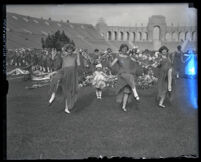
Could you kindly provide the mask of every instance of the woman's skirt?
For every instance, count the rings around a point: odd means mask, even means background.
[[[61,97],[65,100],[67,100],[67,104],[69,109],[72,109],[74,105],[77,100],[77,96],[78,94],[77,92],[78,88],[77,71],[76,67],[66,67],[59,70],[53,77],[50,86],[50,91],[51,93],[55,92],[58,97],[61,98]]]
[[[172,90],[169,94],[168,91],[168,70],[164,71],[160,71],[159,76],[157,87],[157,98],[156,98],[158,102],[161,98],[165,98],[168,97],[169,101],[171,102],[173,98],[173,94],[175,93],[175,89],[176,75],[175,71],[173,68],[172,75],[172,87],[171,85]]]
[[[116,89],[116,101],[117,103],[121,103],[123,99],[123,96],[125,93],[129,95],[128,99],[128,103],[130,103],[134,97],[134,96],[130,94],[132,94],[132,90],[135,86],[135,78],[133,74],[127,73],[121,73],[120,75],[119,73]]]

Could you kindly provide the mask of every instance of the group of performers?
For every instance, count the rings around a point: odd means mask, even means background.
[[[51,105],[57,96],[63,96],[65,103],[65,112],[69,114],[76,102],[78,97],[78,69],[80,65],[80,53],[75,51],[75,46],[71,44],[66,44],[62,49],[62,67],[53,77],[51,82],[50,87],[51,96],[49,100],[49,105]],[[117,87],[115,88],[116,94],[116,102],[120,104],[123,111],[127,111],[126,107],[128,103],[132,101],[132,98],[138,102],[140,101],[140,97],[138,94],[136,86],[136,74],[139,68],[139,64],[129,53],[129,48],[127,44],[122,44],[120,47],[119,52],[109,63],[108,67],[111,71],[116,70],[118,78],[117,83]],[[165,108],[164,101],[167,97],[172,98],[172,94],[175,90],[175,78],[179,76],[179,69],[178,64],[180,61],[180,47],[178,47],[178,52],[170,53],[166,46],[162,46],[158,51],[161,59],[157,67],[159,70],[158,82],[157,87],[157,105],[161,108]],[[94,86],[97,98],[98,99],[102,99],[102,91],[106,86],[105,79],[106,81],[107,75],[103,70],[103,65],[97,60],[93,74],[92,85]]]
[[[61,68],[62,60],[63,59],[59,56],[61,55],[58,50],[57,52],[55,49],[50,50],[46,49],[32,49],[26,48],[28,49],[23,48],[19,49],[13,50],[8,50],[7,65],[11,66],[15,66],[17,68],[26,69],[26,67],[31,66],[32,68],[32,70],[38,70],[42,72],[47,72],[47,73],[55,71]]]
[[[116,85],[115,90],[116,98],[116,102],[120,104],[123,111],[127,111],[126,105],[134,99],[138,102],[140,101],[140,96],[138,95],[137,84],[137,80],[140,73],[144,75],[144,71],[140,71],[144,65],[143,62],[139,62],[140,58],[143,60],[146,56],[148,61],[150,60],[155,63],[149,68],[158,69],[157,78],[157,96],[156,96],[158,107],[165,108],[164,102],[167,96],[171,102],[175,89],[175,79],[181,77],[184,73],[185,67],[185,63],[189,61],[189,54],[186,58],[181,46],[178,46],[176,51],[171,54],[166,46],[162,46],[158,51],[152,51],[146,50],[140,53],[138,48],[129,49],[128,44],[122,44],[119,49],[119,53],[114,53],[109,47],[105,52],[101,52],[97,49],[91,54],[86,50],[77,50],[73,44],[66,44],[62,49],[62,51],[49,50],[45,49],[41,51],[28,49],[21,49],[13,51],[9,51],[7,62],[8,64],[18,66],[31,66],[33,70],[41,70],[45,72],[53,72],[54,75],[51,80],[50,87],[50,92],[51,96],[49,100],[49,105],[52,104],[56,97],[62,97],[65,101],[65,112],[70,114],[70,110],[74,107],[78,97],[79,82],[90,73],[91,84],[94,88],[97,99],[102,99],[102,94],[103,90],[108,84],[109,76],[116,76]],[[151,52],[154,57],[149,57]],[[148,73],[154,71],[148,70]],[[149,69],[148,67],[143,69]]]

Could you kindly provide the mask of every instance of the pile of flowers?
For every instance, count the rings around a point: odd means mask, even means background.
[[[138,88],[143,89],[147,89],[153,87],[156,82],[157,82],[158,78],[154,77],[153,72],[150,68],[150,72],[149,70],[148,74],[144,74],[142,75],[137,78],[137,83],[136,83]]]
[[[107,74],[106,81],[106,85],[107,87],[111,87],[114,88],[117,81],[117,76],[115,75],[109,74],[108,76]],[[83,80],[80,81],[79,86],[79,87],[83,87],[92,86],[93,75],[89,75],[85,77],[84,76]]]
[[[144,73],[137,77],[136,80],[137,87],[141,89],[145,89],[153,87],[156,82],[157,82],[158,78],[155,77],[153,72],[153,68],[155,68],[159,65],[161,61],[161,57],[158,52],[147,50],[140,52],[140,51],[137,47],[133,47],[135,48],[129,50],[128,53],[132,60],[136,62],[139,66],[143,68]],[[103,71],[108,75],[107,80],[106,82],[107,86],[114,88],[118,78],[114,75],[111,75],[111,72],[109,68],[105,67],[104,66]],[[90,86],[92,81],[93,77],[92,75],[88,75],[84,77],[84,79],[79,83],[80,87],[83,87]]]
[[[140,51],[137,47],[133,47],[135,48],[131,49],[128,51],[130,56],[131,56],[131,59],[136,62],[143,68],[146,73],[142,73],[142,75],[138,76],[137,81],[137,87],[141,89],[145,89],[153,87],[153,85],[157,82],[158,78],[155,77],[153,72],[153,68],[156,68],[160,63],[162,58],[161,57],[158,52],[147,50],[140,52]]]
[[[162,58],[161,57],[159,54],[159,52],[157,52],[146,50],[142,52],[139,51],[139,49],[134,49],[136,48],[132,49],[128,51],[130,56],[131,56],[132,60],[136,61],[141,67],[146,69],[151,68],[149,67],[156,68],[160,63]]]

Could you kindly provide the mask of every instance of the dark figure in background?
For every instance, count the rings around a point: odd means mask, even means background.
[[[96,65],[101,62],[99,62],[100,60],[100,54],[99,49],[95,49],[94,52],[93,57],[92,55],[93,59],[93,63],[94,67],[95,70],[95,65]]]
[[[57,71],[62,68],[62,61],[61,52],[59,51],[58,50],[55,56],[54,55],[53,64],[53,71]]]
[[[15,66],[21,66],[21,60],[19,51],[17,51],[15,57]]]
[[[102,57],[103,58],[101,64],[102,62],[103,67],[109,67],[109,63],[115,58],[111,58],[113,57],[112,54],[112,49],[111,48],[107,48],[107,49],[104,53]]]
[[[43,54],[42,53],[38,53],[38,51],[36,51],[37,53],[36,52],[37,58],[37,63],[39,67],[39,70],[42,71],[43,71]]]
[[[180,77],[183,72],[184,74],[184,68],[183,64],[184,64],[183,56],[184,54],[181,49],[181,48],[180,44],[178,47],[177,45],[177,50],[174,54],[173,64],[176,74],[176,78],[179,78]]]
[[[8,55],[6,57],[8,64],[8,65],[12,65],[10,66],[14,65],[15,61],[15,52],[13,51],[8,51]]]
[[[52,72],[52,67],[53,61],[50,54],[49,53],[46,57],[46,68],[47,72]]]
[[[43,53],[42,54],[42,68],[43,70],[41,71],[46,72],[47,72],[47,55],[49,55],[45,52]]]

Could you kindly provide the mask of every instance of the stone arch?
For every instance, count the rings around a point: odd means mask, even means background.
[[[130,38],[130,33],[128,32],[126,32],[126,40],[128,40],[129,42]]]
[[[120,32],[120,40],[123,41],[124,39],[124,34],[121,30]]]
[[[116,31],[114,31],[114,40],[118,40],[118,35]]]
[[[108,30],[107,35],[108,40],[111,40],[112,38],[112,33],[113,32],[109,31]]]
[[[178,41],[178,33],[177,32],[173,32],[172,35],[172,40],[174,41]]]
[[[153,31],[153,40],[160,40],[160,39],[161,35],[160,37],[161,33],[161,29],[160,26],[154,26]]]
[[[136,33],[134,32],[132,32],[133,39],[132,40],[133,42],[136,41]]]
[[[141,32],[137,32],[136,35],[136,41],[141,41],[142,39],[142,33]]]
[[[147,32],[143,32],[142,35],[142,39],[143,41],[148,39],[148,33]]]
[[[188,30],[185,34],[185,40],[191,40],[191,34]]]
[[[139,32],[139,39],[141,42],[142,38],[142,32]]]
[[[194,31],[192,33],[192,39],[193,41],[197,41],[197,33],[198,32]]]
[[[180,32],[179,35],[179,41],[183,40],[184,42],[185,38],[185,33],[184,32]]]
[[[170,33],[166,33],[165,37],[166,41],[171,41],[172,39],[171,38],[171,34]]]

